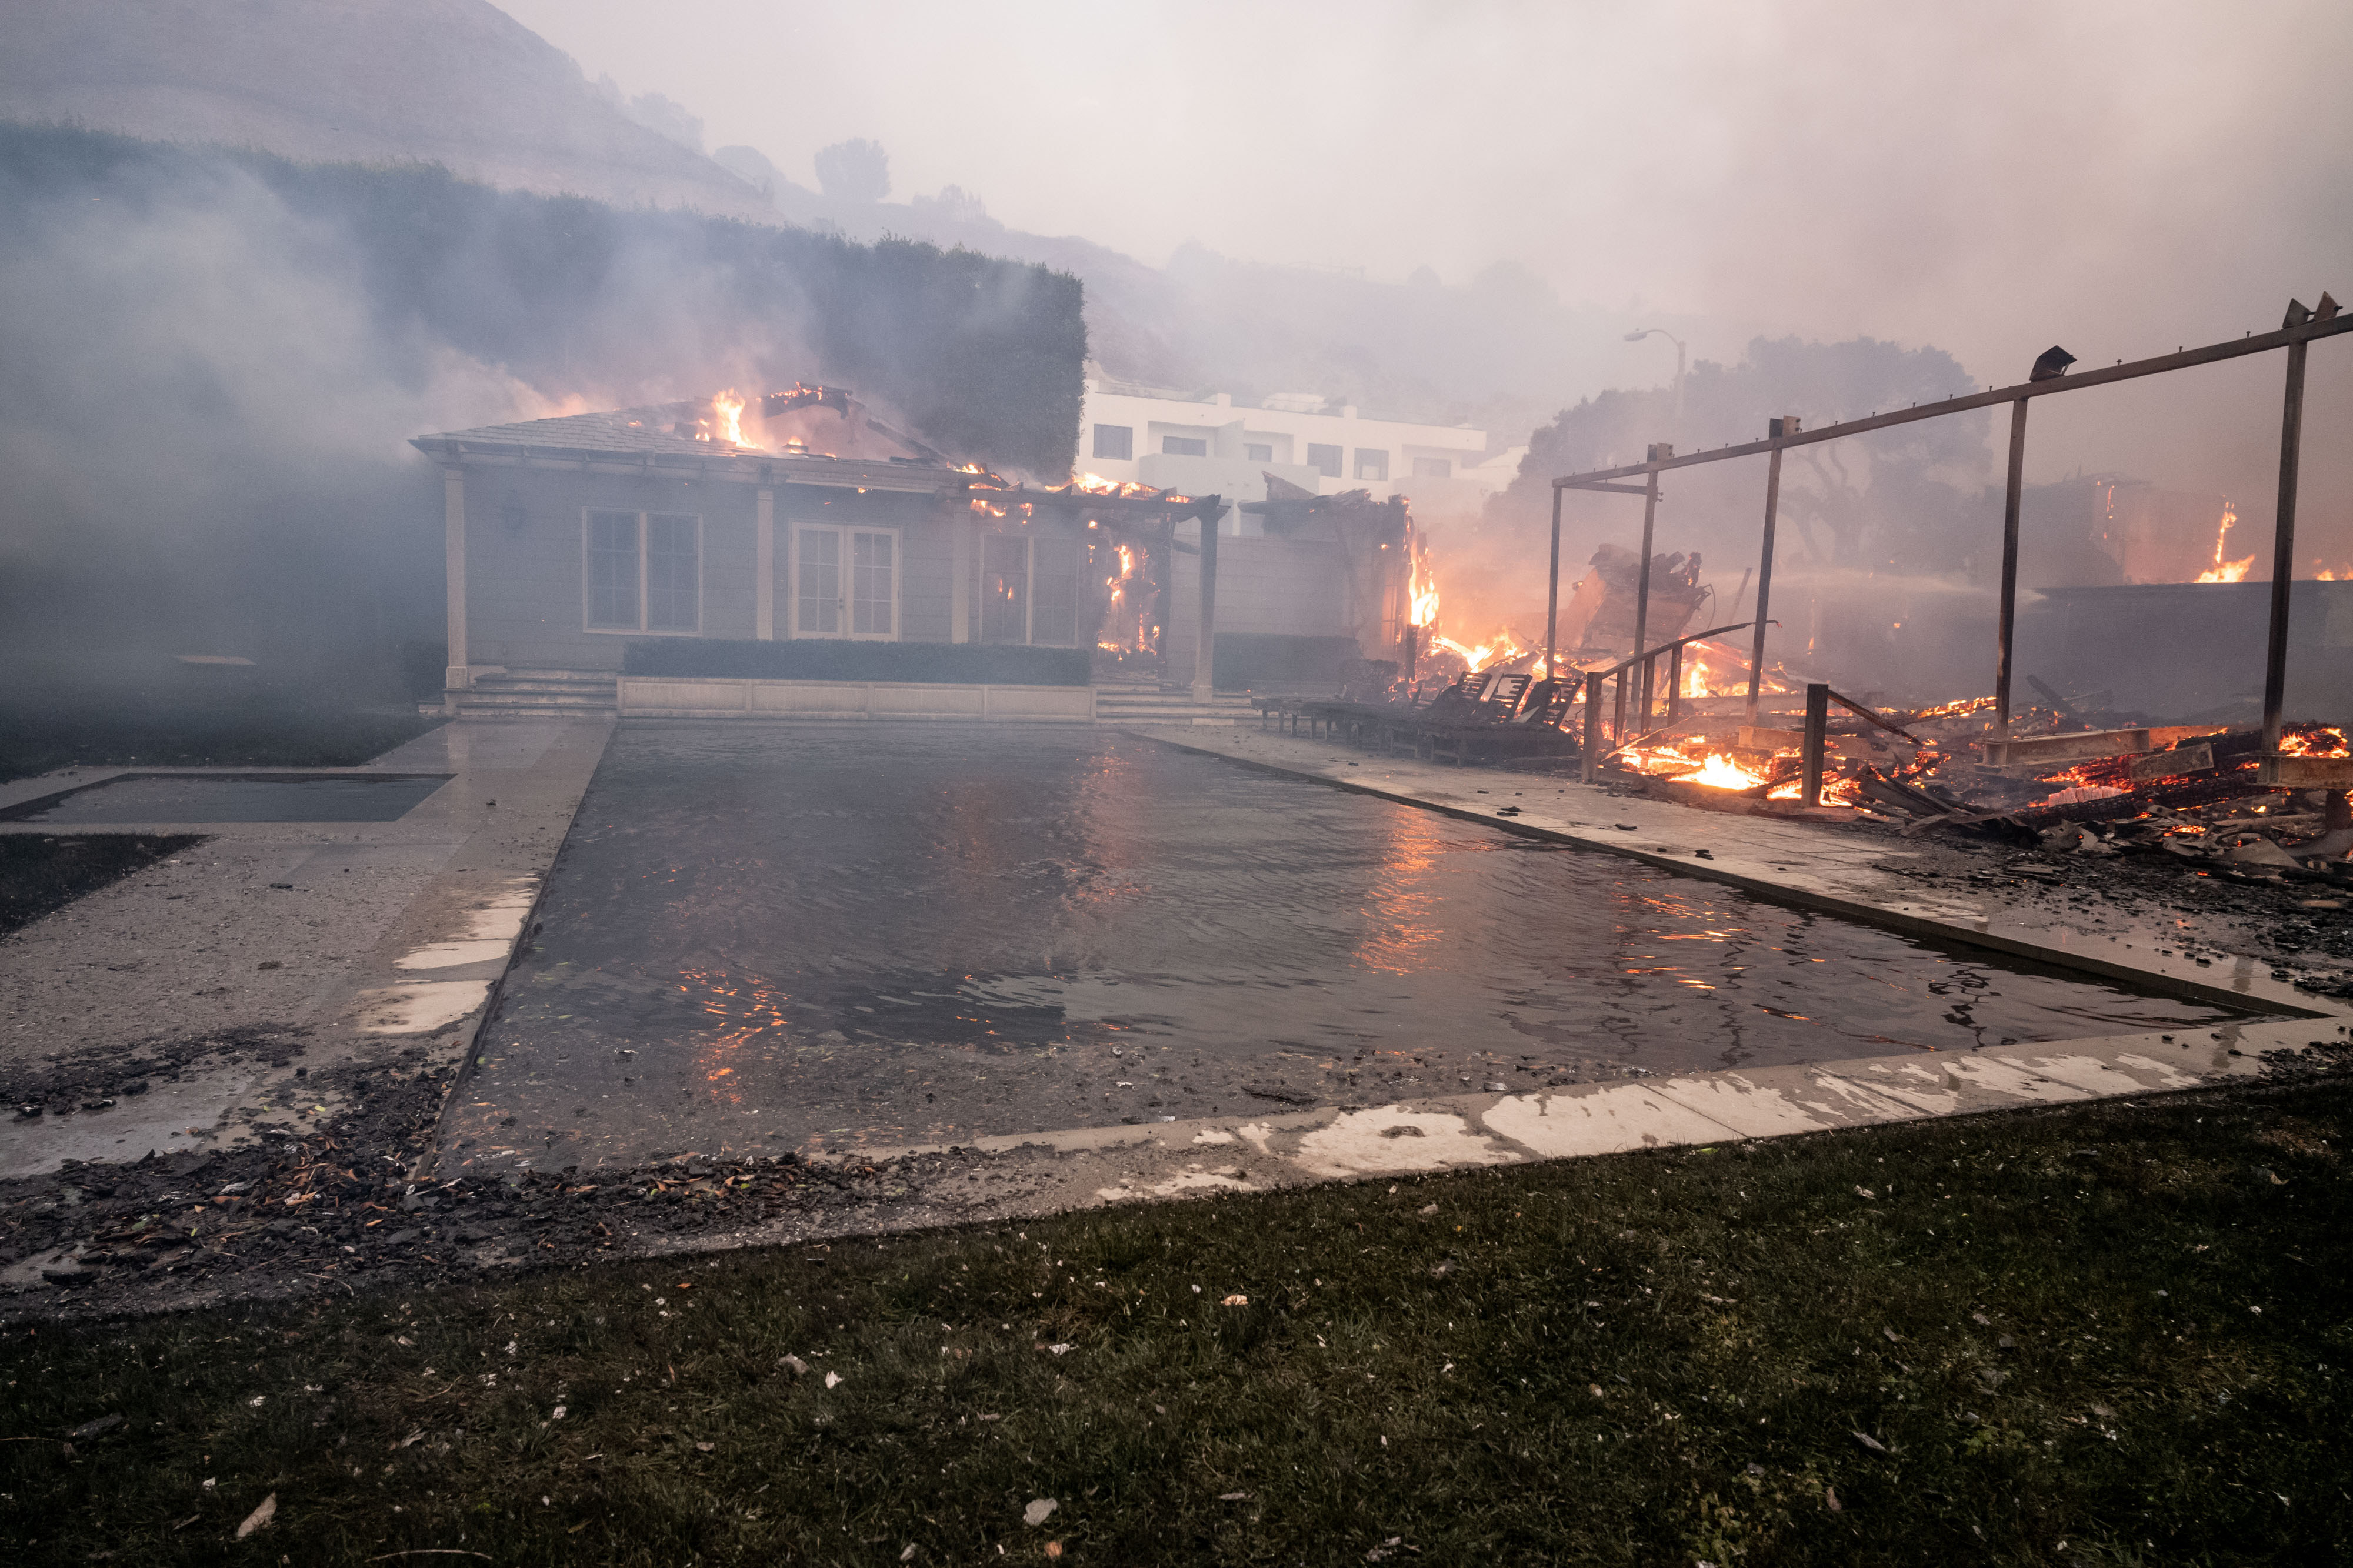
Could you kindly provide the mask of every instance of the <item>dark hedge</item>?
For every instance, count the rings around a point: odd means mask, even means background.
[[[0,195],[21,222],[37,222],[43,205],[101,199],[150,206],[196,200],[237,219],[239,191],[256,180],[292,211],[347,240],[358,256],[369,308],[390,332],[438,341],[552,392],[689,377],[747,359],[771,377],[822,376],[892,409],[935,446],[956,456],[1058,479],[1071,471],[1086,344],[1079,279],[1044,268],[893,238],[869,246],[811,231],[491,188],[461,181],[438,165],[304,164],[254,151],[160,143],[60,125],[0,124]]]
[[[1052,686],[1083,686],[1091,683],[1091,655],[1086,649],[977,644],[855,642],[825,640],[776,641],[667,638],[629,643],[625,653],[624,672],[632,676]]]

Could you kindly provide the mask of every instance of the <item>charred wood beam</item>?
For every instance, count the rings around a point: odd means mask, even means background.
[[[2263,744],[2267,752],[2277,752],[2282,742],[2285,669],[2294,560],[2294,544],[2307,342],[2299,340],[2289,346],[2285,379],[2272,590],[2270,598],[2263,724]]]
[[[1828,713],[1831,689],[1826,683],[1810,683],[1807,688],[1807,700],[1801,755],[1801,805],[1807,807],[1820,806],[1827,739]]]

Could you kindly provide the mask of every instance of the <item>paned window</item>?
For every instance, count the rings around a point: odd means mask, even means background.
[[[1386,481],[1388,477],[1389,453],[1385,449],[1371,449],[1360,448],[1356,450],[1354,478],[1360,480]]]
[[[584,623],[591,629],[694,634],[700,630],[700,518],[695,515],[593,510],[586,515]]]
[[[639,581],[638,514],[632,512],[591,511],[588,521],[586,624],[591,627],[638,629],[639,623]]]
[[[1129,460],[1133,456],[1133,427],[1101,424],[1093,426],[1093,457],[1100,459]]]
[[[798,527],[792,558],[795,637],[847,637],[877,640],[894,640],[898,633],[899,536],[895,531],[812,525]]]
[[[1049,537],[1031,540],[1032,571],[1032,601],[1029,641],[1034,645],[1068,646],[1077,642],[1079,543],[1066,538]]]
[[[1342,474],[1343,448],[1337,445],[1310,444],[1306,447],[1307,465],[1325,477],[1337,479]]]
[[[699,628],[699,519],[692,515],[649,514],[645,521],[646,630],[692,632]]]
[[[1206,457],[1208,453],[1208,441],[1204,438],[1200,438],[1168,436],[1163,438],[1163,454],[1196,457]]]
[[[853,636],[888,637],[893,634],[895,600],[895,536],[886,532],[857,531],[852,533],[851,632]]]
[[[988,534],[982,537],[980,640],[987,643],[1026,643],[1029,639],[1029,540],[1021,536]]]

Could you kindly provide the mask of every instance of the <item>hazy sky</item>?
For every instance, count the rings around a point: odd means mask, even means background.
[[[628,91],[663,90],[706,118],[709,145],[748,142],[807,184],[816,147],[849,135],[875,136],[892,153],[895,198],[961,184],[1014,227],[1083,235],[1156,263],[1187,237],[1252,260],[1360,266],[1394,279],[1426,262],[1454,281],[1501,257],[1529,264],[1569,299],[1943,343],[1970,363],[2027,358],[2054,336],[2100,360],[2274,323],[2289,291],[2313,296],[2353,251],[2353,5],[2280,4],[1521,4],[931,3],[777,4],[770,0],[509,0],[504,9]]]
[[[506,0],[505,10],[629,92],[667,92],[706,119],[708,146],[748,142],[807,184],[816,147],[848,136],[874,136],[892,153],[895,200],[960,184],[1014,227],[1088,237],[1156,264],[1187,237],[1240,258],[1362,268],[1394,279],[1426,263],[1454,282],[1501,258],[1529,265],[1572,301],[1697,317],[1694,352],[1732,358],[1752,331],[1876,336],[1947,347],[1984,381],[2013,380],[2053,341],[2093,365],[2276,325],[2288,295],[2353,297],[2353,5],[2235,3],[1705,4],[1104,3],[879,0],[818,5],[757,0]],[[2197,468],[2200,442],[2222,442],[2220,479],[2242,488],[2263,469],[2262,419],[2234,416],[2205,437],[2190,403],[2276,399],[2275,364],[2147,401],[2165,437],[2075,451],[2038,440],[2035,465]],[[2353,353],[2316,357],[2315,417],[2342,426],[2353,405]]]

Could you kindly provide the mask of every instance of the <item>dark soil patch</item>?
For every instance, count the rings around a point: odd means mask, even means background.
[[[91,892],[205,841],[201,835],[89,834],[53,837],[26,834],[0,835],[0,933],[16,930]]]

